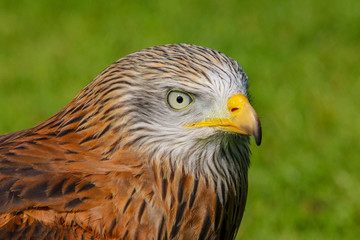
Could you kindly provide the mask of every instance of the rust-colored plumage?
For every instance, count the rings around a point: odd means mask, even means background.
[[[187,44],[175,44],[150,48],[134,53],[112,64],[80,92],[78,96],[59,112],[48,120],[34,128],[0,136],[0,239],[233,239],[239,226],[245,207],[247,191],[247,171],[249,163],[249,135],[253,135],[260,145],[261,131],[259,120],[247,100],[247,77],[239,65],[233,60],[214,50]]]

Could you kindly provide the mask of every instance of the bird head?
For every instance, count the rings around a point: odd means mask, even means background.
[[[231,158],[247,161],[249,150],[248,151],[249,136],[253,136],[257,145],[261,144],[261,128],[259,119],[254,109],[249,102],[247,88],[247,76],[239,64],[222,53],[207,48],[186,44],[173,44],[148,48],[129,55],[115,62],[94,80],[85,90],[83,95],[92,95],[86,91],[91,90],[94,96],[93,100],[98,106],[96,111],[103,113],[102,121],[111,121],[112,136],[117,136],[109,146],[116,149],[128,147],[146,153],[153,158],[160,159],[164,156],[169,156],[174,162],[181,161],[187,161],[190,169],[200,165],[199,158],[203,159],[205,165],[209,158],[219,157],[219,152],[225,149],[231,153]]]

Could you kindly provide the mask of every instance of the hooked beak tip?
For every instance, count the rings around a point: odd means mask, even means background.
[[[253,134],[254,140],[255,138],[255,142],[257,146],[260,146],[262,139],[262,133],[261,124],[259,120],[256,129]]]

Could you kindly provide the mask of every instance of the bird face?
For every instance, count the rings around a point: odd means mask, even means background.
[[[261,141],[261,127],[260,122],[256,113],[245,95],[241,94],[234,94],[230,97],[224,96],[224,98],[208,95],[204,97],[198,96],[194,97],[191,93],[176,89],[172,89],[167,93],[165,101],[170,109],[176,112],[185,111],[189,108],[195,108],[192,112],[189,109],[186,114],[192,116],[190,117],[183,116],[179,119],[187,119],[185,123],[180,121],[177,125],[193,130],[193,128],[210,128],[210,133],[205,134],[205,138],[217,132],[230,133],[235,133],[245,135],[250,135],[254,137],[257,145],[260,145]]]
[[[125,58],[127,63],[132,61],[130,78],[134,81],[121,96],[126,99],[128,94],[129,109],[133,109],[134,115],[129,121],[131,137],[127,138],[130,145],[135,145],[152,156],[163,155],[169,156],[174,159],[184,159],[193,158],[196,163],[199,154],[218,151],[220,145],[230,141],[241,146],[248,144],[248,135],[254,136],[257,145],[261,144],[261,129],[260,122],[255,111],[248,101],[247,95],[247,76],[239,65],[232,59],[216,51],[192,45],[181,44],[183,45],[168,45],[146,49],[132,54]],[[188,157],[184,157],[184,153],[191,153]],[[117,63],[121,66],[122,60]],[[204,151],[207,147],[210,151]]]

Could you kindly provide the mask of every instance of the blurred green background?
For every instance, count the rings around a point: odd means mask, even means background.
[[[360,99],[360,0],[298,1],[281,0],[277,1],[256,0],[252,1],[187,0],[183,1],[58,1],[0,1],[0,134],[31,127],[47,119],[63,107],[88,83],[112,62],[130,53],[150,46],[183,42],[206,46],[221,51],[239,62],[248,74],[255,108],[261,117],[263,128],[263,143],[259,148],[252,142],[252,165],[250,171],[248,204],[237,239],[358,239],[360,235],[360,121],[359,117]]]

